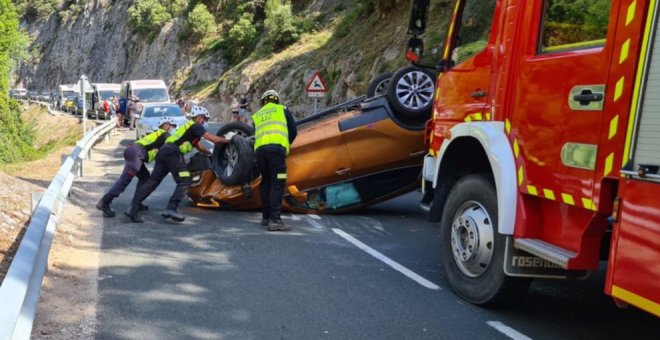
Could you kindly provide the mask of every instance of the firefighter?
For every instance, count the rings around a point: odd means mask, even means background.
[[[210,151],[201,143],[202,137],[216,144],[228,144],[235,133],[231,131],[222,137],[208,133],[205,127],[209,118],[209,112],[201,106],[192,106],[191,111],[191,120],[176,130],[165,142],[158,153],[152,174],[143,186],[134,194],[130,209],[125,213],[133,222],[140,223],[145,222],[139,214],[139,208],[144,200],[154,191],[168,173],[171,173],[176,183],[176,187],[170,198],[165,211],[161,212],[162,217],[179,222],[185,221],[185,217],[177,211],[179,203],[183,198],[191,183],[191,178],[183,155],[192,151],[194,147],[204,154],[211,155]]]
[[[262,179],[259,189],[262,203],[262,216],[261,225],[266,226],[268,231],[290,231],[291,227],[284,225],[281,216],[281,207],[287,175],[285,159],[289,152],[290,146],[297,134],[297,129],[291,112],[284,106],[280,104],[280,98],[277,92],[273,90],[267,90],[261,97],[261,109],[252,115],[255,128],[255,150],[258,166]]]
[[[149,177],[150,174],[144,163],[153,162],[159,149],[176,126],[171,117],[162,117],[159,121],[159,129],[149,134],[143,138],[128,146],[124,151],[124,158],[126,162],[123,172],[119,178],[97,204],[96,208],[103,211],[103,217],[114,217],[115,213],[110,206],[111,202],[122,193],[130,183],[133,177],[138,176],[138,183],[136,189],[136,193]],[[146,206],[140,205],[139,210],[148,210]]]

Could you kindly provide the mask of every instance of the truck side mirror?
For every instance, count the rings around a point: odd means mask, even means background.
[[[406,58],[410,61],[414,63],[418,63],[423,56],[424,50],[424,43],[422,38],[413,37],[408,40],[406,51]]]
[[[411,3],[409,23],[408,31],[407,33],[411,35],[416,36],[423,34],[425,31],[427,21],[429,6],[429,0],[413,0]]]

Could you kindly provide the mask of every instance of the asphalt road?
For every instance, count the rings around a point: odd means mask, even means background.
[[[327,216],[285,215],[285,222],[294,227],[290,233],[268,233],[259,225],[260,213],[205,210],[184,203],[180,211],[188,217],[181,225],[165,221],[158,215],[175,186],[170,176],[146,202],[151,208],[144,224],[133,224],[123,215],[104,220],[99,274],[98,337],[104,339],[226,338],[233,339],[457,339],[655,339],[660,329],[660,320],[635,309],[621,310],[602,292],[604,271],[600,271],[586,281],[536,281],[523,300],[505,308],[486,309],[473,306],[459,299],[446,285],[439,259],[437,226],[428,222],[416,204],[419,194],[415,192],[350,215]],[[135,183],[112,204],[119,213],[127,208]],[[120,148],[113,152],[118,161],[106,164],[118,175],[122,167]]]

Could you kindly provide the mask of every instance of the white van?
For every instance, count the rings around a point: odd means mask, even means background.
[[[56,98],[57,103],[56,106],[64,110],[66,110],[66,102],[68,97],[73,96],[79,96],[80,92],[80,88],[76,89],[76,88],[75,84],[61,84],[63,85],[59,85],[59,96],[60,97]]]
[[[98,118],[108,119],[110,116],[106,116],[102,106],[102,102],[106,99],[111,99],[113,96],[119,98],[121,88],[121,84],[94,83],[92,85],[93,91],[91,112]]]
[[[140,102],[145,103],[170,103],[171,101],[169,95],[167,86],[163,80],[133,80],[122,82],[120,97],[120,112],[126,113],[128,99],[129,101],[133,95],[139,98]]]

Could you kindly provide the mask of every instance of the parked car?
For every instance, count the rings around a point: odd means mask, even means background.
[[[77,113],[78,101],[78,96],[76,95],[71,95],[67,96],[65,101],[63,101],[64,103],[64,107],[66,112],[75,114]]]
[[[26,89],[22,88],[19,88],[14,90],[14,98],[19,99],[27,99],[27,96],[28,92]]]
[[[172,117],[176,126],[181,126],[187,122],[187,119],[182,110],[177,104],[169,104],[163,103],[159,104],[155,103],[148,103],[143,105],[143,108],[140,114],[140,118],[136,121],[136,139],[139,139],[158,129],[160,118],[165,116]]]
[[[35,101],[38,100],[39,92],[35,91],[29,91],[28,93],[28,97],[27,99]]]
[[[40,95],[38,96],[38,100],[43,102],[47,102],[51,101],[51,96],[49,91],[42,91]]]

